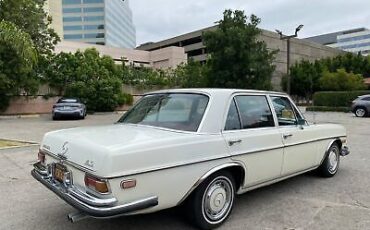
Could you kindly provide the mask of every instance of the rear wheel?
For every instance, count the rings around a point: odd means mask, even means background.
[[[362,107],[358,107],[355,109],[355,113],[356,117],[363,117],[367,116],[367,112],[366,108]]]
[[[234,202],[235,194],[235,184],[233,176],[227,171],[222,171],[216,173],[205,180],[197,189],[194,193],[189,201],[189,214],[191,218],[195,225],[202,229],[211,229],[216,228],[222,224],[229,216],[232,210]]]
[[[339,168],[340,158],[340,151],[339,147],[335,142],[330,148],[328,152],[326,157],[323,162],[318,169],[319,172],[321,176],[326,177],[333,177],[337,172]]]

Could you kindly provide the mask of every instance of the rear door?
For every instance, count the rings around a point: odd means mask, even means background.
[[[318,146],[315,141],[317,134],[317,130],[307,124],[298,110],[294,105],[289,98],[285,96],[278,95],[276,96],[271,96],[271,100],[276,113],[281,137],[284,144],[284,161],[282,175],[284,176],[300,172],[316,166]]]
[[[283,145],[280,132],[274,121],[270,103],[265,95],[251,95],[242,94],[233,96],[230,101],[228,112],[225,117],[225,126],[222,133],[226,141],[231,155],[233,159],[241,162],[245,165],[247,170],[245,182],[245,187],[253,186],[280,177],[283,160]]]

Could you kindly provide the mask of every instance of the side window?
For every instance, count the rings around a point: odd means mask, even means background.
[[[240,121],[239,116],[236,105],[234,99],[231,103],[228,113],[226,122],[225,126],[225,130],[236,130],[241,129],[241,125]]]
[[[294,108],[291,104],[288,98],[284,97],[271,97],[272,101],[278,120],[280,126],[284,126],[297,125],[297,119],[295,115]]]
[[[269,127],[275,127],[273,116],[266,97],[264,96],[236,96],[235,98],[237,105],[239,109],[240,117],[241,119],[242,129],[258,128]]]

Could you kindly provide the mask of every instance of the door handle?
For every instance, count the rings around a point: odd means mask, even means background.
[[[230,141],[228,142],[230,147],[231,146],[232,146],[236,144],[239,144],[243,141],[240,139],[238,140]]]
[[[283,138],[286,139],[293,136],[293,134],[289,134],[291,133],[287,134],[283,134]]]

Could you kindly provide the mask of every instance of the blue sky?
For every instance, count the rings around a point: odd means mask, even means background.
[[[299,24],[305,25],[299,35],[302,38],[335,31],[361,27],[366,27],[370,29],[370,0],[264,0],[188,0],[184,1],[178,0],[130,0],[130,4],[133,11],[137,34],[137,45],[151,41],[158,41],[195,30],[214,25],[215,22],[221,19],[222,13],[225,9],[237,9],[244,10],[247,15],[254,13],[262,20],[260,27],[265,29],[272,30],[279,29],[286,33],[292,33]]]

